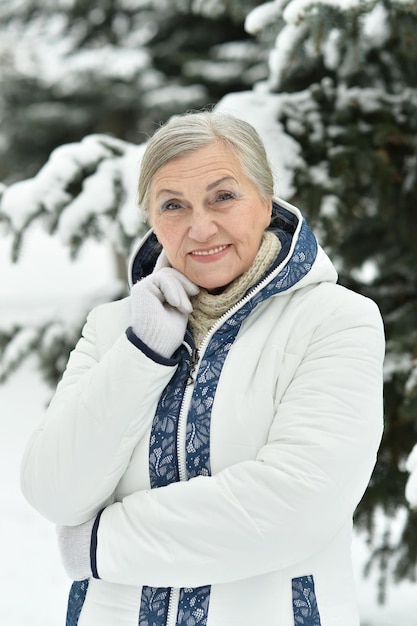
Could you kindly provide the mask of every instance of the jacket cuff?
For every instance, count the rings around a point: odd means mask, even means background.
[[[126,331],[126,335],[129,341],[135,345],[139,349],[149,358],[155,362],[164,365],[170,366],[177,365],[179,361],[179,358],[167,358],[161,355],[153,350],[138,337],[133,331],[132,327],[128,327]]]
[[[105,509],[102,509],[98,514],[94,522],[91,535],[90,550],[90,565],[92,573],[93,578],[100,579],[97,568],[97,536],[100,519],[102,514]]]

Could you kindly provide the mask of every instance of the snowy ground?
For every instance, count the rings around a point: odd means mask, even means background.
[[[35,368],[35,361],[31,360],[13,375],[6,384],[0,386],[0,474],[2,481],[2,495],[0,507],[0,545],[2,565],[0,569],[0,625],[11,626],[65,626],[66,598],[70,582],[63,573],[55,543],[54,527],[38,515],[24,500],[19,488],[19,468],[22,451],[29,436],[41,419],[51,392],[40,379]],[[62,285],[66,286],[73,306],[77,306],[77,300],[90,286],[104,284],[106,275],[111,277],[111,266],[100,249],[90,248],[75,265],[69,263],[58,243],[38,234],[18,266],[10,267],[8,263],[8,248],[4,239],[0,241],[0,327],[6,319],[36,315],[33,301],[38,309],[56,306],[56,298],[50,297],[57,292],[63,295]],[[404,583],[389,589],[388,600],[384,606],[377,606],[375,581],[362,579],[361,572],[366,550],[360,538],[355,537],[353,551],[361,616],[361,626],[417,626],[417,590],[414,584]],[[68,301],[61,297],[61,307]]]

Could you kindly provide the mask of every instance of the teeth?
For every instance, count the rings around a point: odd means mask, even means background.
[[[196,251],[192,252],[193,255],[200,256],[206,256],[215,254],[222,251],[227,248],[227,245],[223,245],[225,246],[221,246],[204,251]]]

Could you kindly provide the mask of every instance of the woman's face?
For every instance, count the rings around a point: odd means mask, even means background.
[[[172,266],[201,287],[212,290],[225,286],[249,269],[258,251],[263,233],[270,223],[272,202],[263,198],[254,184],[245,174],[238,160],[228,148],[219,141],[186,155],[173,159],[157,171],[150,186],[149,221]]]

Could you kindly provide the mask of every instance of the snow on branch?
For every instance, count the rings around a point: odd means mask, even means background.
[[[358,11],[367,11],[375,5],[375,0],[291,0],[287,5],[283,13],[283,16],[286,22],[296,24],[303,20],[308,12],[313,12],[318,10],[322,7],[328,7],[343,12],[355,10]]]
[[[356,10],[366,11],[374,7],[376,0],[274,0],[263,4],[253,9],[247,16],[245,22],[245,28],[247,32],[253,35],[257,35],[263,31],[268,27],[276,23],[281,19],[288,24],[298,25],[304,20],[309,13],[316,13],[323,8],[329,8],[344,12]]]
[[[37,329],[28,327],[24,329],[20,328],[14,332],[2,353],[0,364],[0,382],[3,382],[10,371],[14,371],[20,363],[23,357],[31,352],[34,346],[38,341],[38,334]]]
[[[245,20],[245,31],[252,35],[257,35],[276,22],[281,17],[283,8],[285,4],[286,0],[274,0],[276,1],[267,2],[253,9],[247,16]]]
[[[80,328],[75,328],[61,321],[51,321],[31,326],[25,326],[17,325],[8,331],[0,330],[0,344],[3,348],[0,353],[0,383],[2,383],[29,358],[35,355],[40,369],[46,381],[52,385],[56,385],[56,381],[61,377],[69,354],[79,336]]]
[[[33,178],[18,182],[0,192],[0,221],[6,224],[14,239],[13,253],[14,261],[18,258],[22,239],[28,227],[35,221],[40,222],[49,233],[57,233],[64,244],[69,247],[74,256],[88,237],[100,238],[106,237],[117,252],[125,253],[132,239],[145,230],[143,219],[137,207],[136,195],[138,172],[144,144],[137,146],[110,136],[97,134],[85,137],[81,142],[63,145],[52,152],[48,161]]]
[[[275,0],[256,7],[247,15],[245,22],[245,30],[252,35],[257,36],[274,33],[275,39],[269,54],[269,77],[267,84],[269,91],[280,91],[285,88],[285,79],[299,66],[312,65],[320,59],[330,72],[337,70],[343,78],[355,73],[364,61],[369,50],[376,49],[383,50],[392,34],[391,30],[393,15],[400,12],[413,13],[417,5],[407,0],[396,0],[386,6],[376,0]]]

